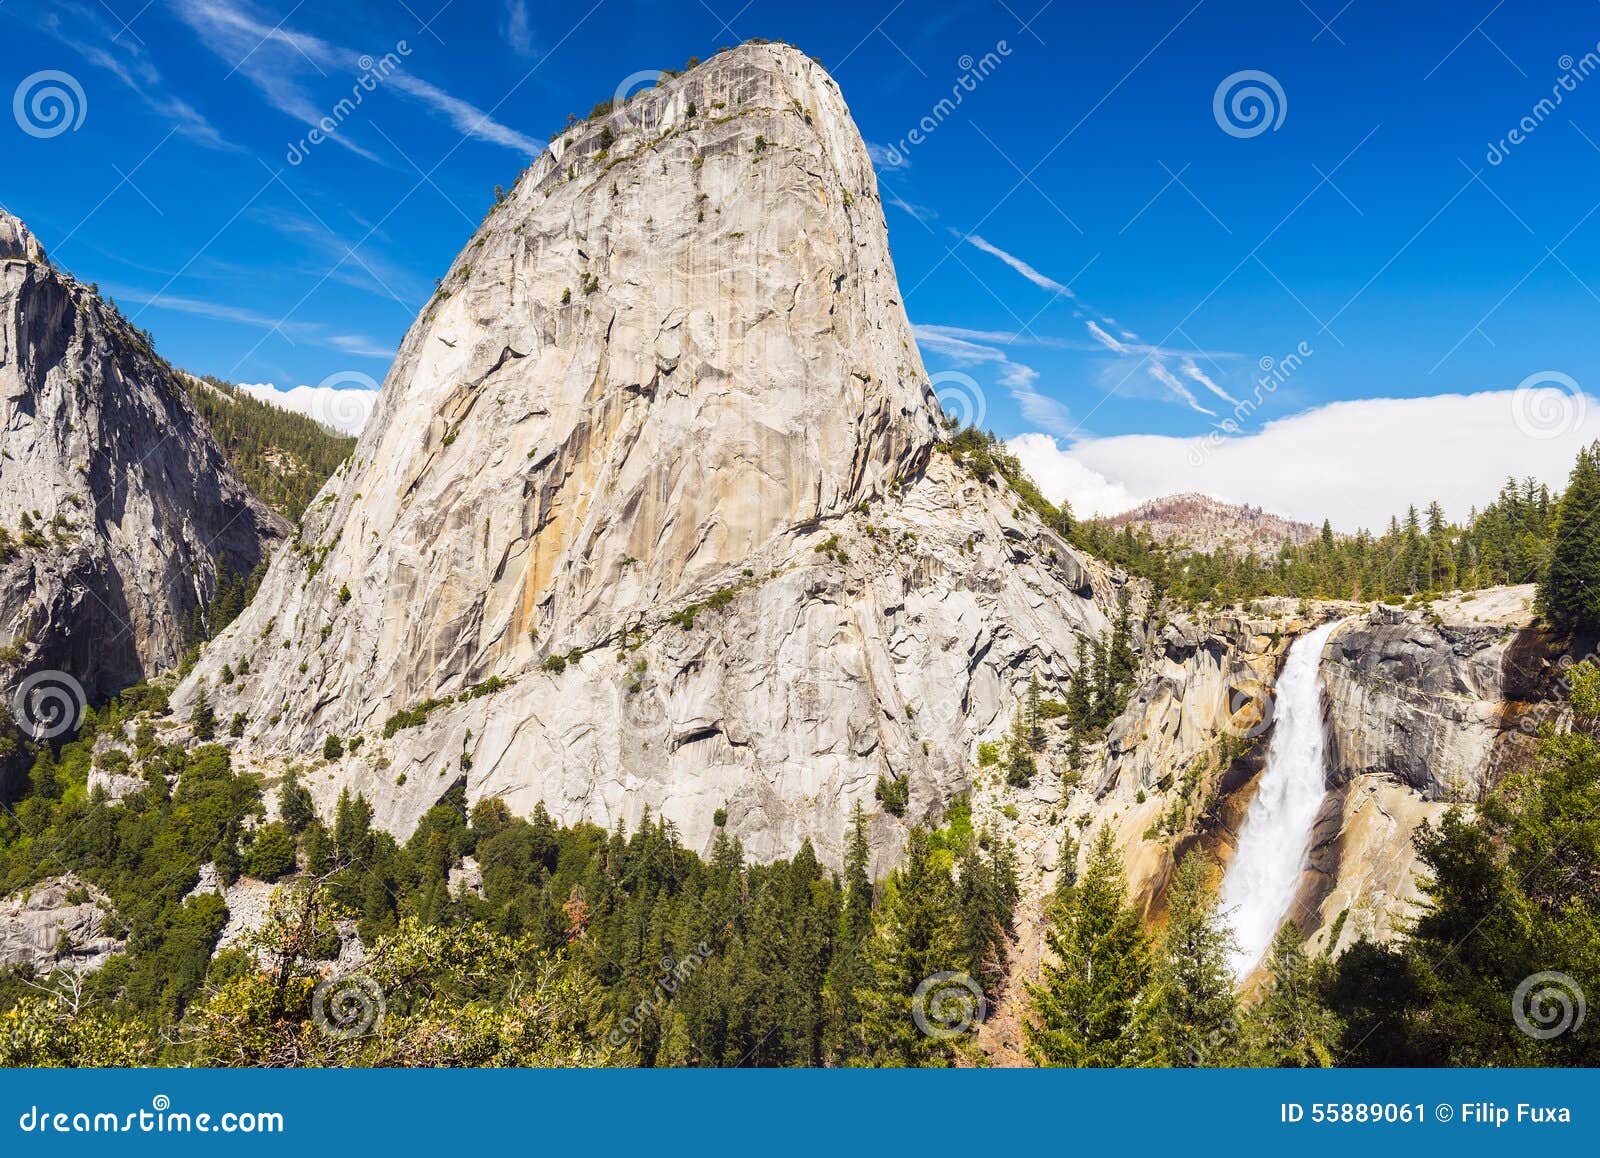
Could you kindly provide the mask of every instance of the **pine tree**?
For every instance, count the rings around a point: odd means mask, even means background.
[[[1274,940],[1265,967],[1270,976],[1260,1001],[1247,1012],[1244,1022],[1254,1065],[1284,1068],[1326,1068],[1335,1064],[1340,1034],[1340,1023],[1321,999],[1312,966],[1303,949],[1303,937],[1291,921],[1282,927]]]
[[[1028,706],[1025,699],[1017,708],[1006,740],[1005,753],[1006,782],[1013,787],[1026,787],[1038,769],[1030,741],[1031,733],[1028,717]]]
[[[1227,958],[1234,945],[1233,934],[1217,912],[1215,895],[1208,881],[1212,862],[1199,851],[1191,851],[1180,863],[1169,893],[1167,925],[1160,942],[1155,971],[1155,999],[1151,1026],[1163,1064],[1176,1067],[1229,1065],[1237,1058],[1240,1046],[1233,978]]]
[[[1131,686],[1136,673],[1137,657],[1132,647],[1131,605],[1132,593],[1129,586],[1125,585],[1119,589],[1117,597],[1117,614],[1113,624],[1107,657],[1108,669],[1108,681],[1114,695],[1120,690]]]
[[[1063,893],[1056,918],[1046,932],[1046,940],[1055,960],[1042,963],[1040,983],[1027,985],[1033,1009],[1024,1027],[1028,1054],[1040,1066],[1104,1067],[1137,1064],[1145,1054],[1146,1008],[1151,951],[1138,916],[1127,900],[1125,872],[1108,826],[1100,828],[1081,879]]]
[[[872,1064],[899,1066],[944,1066],[950,1063],[951,1049],[945,1040],[923,1033],[914,1017],[913,1001],[919,986],[936,975],[957,970],[959,959],[948,872],[938,867],[927,833],[919,828],[910,832],[905,866],[895,874],[877,924],[877,934],[869,945],[865,971],[867,986],[857,991],[863,1014],[863,1034]]]
[[[190,722],[195,740],[210,742],[215,738],[216,716],[203,683],[198,689],[190,714]]]
[[[309,790],[299,783],[298,778],[292,773],[285,778],[280,790],[278,800],[279,813],[284,825],[290,834],[299,835],[316,816],[314,804]]]
[[[828,1053],[837,1063],[844,1064],[863,1055],[865,1046],[861,1030],[861,1008],[856,991],[865,984],[865,955],[872,931],[873,909],[873,888],[869,873],[869,847],[866,814],[858,800],[855,806],[845,856],[845,893],[840,915],[836,949],[829,970],[826,988],[827,1029],[826,1033]]]
[[[1093,714],[1092,688],[1093,680],[1092,665],[1086,639],[1080,635],[1076,642],[1075,664],[1067,693],[1067,720],[1074,733],[1081,733],[1091,725]]]
[[[1554,628],[1562,633],[1600,630],[1600,441],[1580,452],[1556,515],[1555,536],[1547,570],[1539,585],[1536,605],[1541,615]]]
[[[1032,673],[1030,678],[1025,701],[1024,714],[1028,747],[1035,752],[1042,750],[1046,740],[1040,708],[1041,696],[1041,687],[1037,673]]]

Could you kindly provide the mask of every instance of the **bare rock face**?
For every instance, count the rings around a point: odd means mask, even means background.
[[[365,792],[381,823],[402,834],[462,775],[470,802],[496,796],[522,814],[541,800],[558,820],[636,823],[647,808],[676,822],[691,845],[708,844],[716,809],[758,858],[790,854],[807,837],[836,861],[852,804],[873,808],[878,777],[909,777],[911,821],[935,815],[965,783],[977,737],[1003,729],[1032,670],[1059,689],[1079,633],[1102,631],[1116,576],[1072,551],[1003,489],[974,481],[937,450],[940,416],[901,306],[872,167],[835,83],[812,60],[784,46],[735,48],[559,139],[490,214],[407,337],[352,459],[311,507],[295,549],[276,559],[253,606],[207,653],[174,700],[180,712],[201,685],[248,721],[242,754],[262,762],[320,754],[329,732],[361,745],[305,782],[325,806],[344,787]],[[874,843],[892,853],[902,826],[880,812]],[[221,665],[250,659],[250,678],[223,687]]]
[[[100,968],[112,955],[126,950],[126,934],[112,932],[117,926],[109,899],[99,890],[70,874],[45,880],[0,901],[0,968],[30,966],[41,976],[61,968],[85,973]]]
[[[1357,776],[1378,775],[1398,780],[1430,799],[1476,801],[1491,784],[1495,746],[1516,728],[1517,712],[1507,709],[1506,681],[1515,680],[1513,643],[1530,616],[1475,621],[1454,610],[1447,617],[1381,606],[1337,633],[1324,666],[1330,786],[1340,786]]]
[[[0,524],[7,536],[0,560],[0,645],[7,645],[0,668],[7,689],[18,675],[49,668],[78,679],[93,698],[179,661],[192,615],[210,598],[220,559],[236,574],[251,571],[287,529],[236,477],[169,367],[112,307],[47,261],[42,248],[20,221],[0,212]]]

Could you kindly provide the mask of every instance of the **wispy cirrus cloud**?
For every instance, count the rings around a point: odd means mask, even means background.
[[[360,357],[383,361],[391,361],[395,352],[394,347],[364,336],[334,332],[319,323],[295,322],[273,318],[254,310],[211,301],[163,293],[151,293],[136,288],[107,286],[106,290],[112,297],[155,309],[172,311],[279,333],[292,342],[303,342]]]
[[[174,0],[174,14],[195,33],[204,46],[251,82],[273,107],[309,127],[317,127],[328,114],[326,102],[313,97],[310,87],[336,73],[338,97],[348,96],[348,78],[365,71],[361,53],[289,26],[286,19],[273,24],[246,0]],[[389,74],[384,84],[445,118],[462,135],[536,155],[544,145],[496,121],[490,114],[406,71],[398,70]],[[342,132],[328,136],[347,150],[377,163],[384,163],[380,157]]]
[[[527,0],[507,0],[503,32],[507,43],[518,56],[528,57],[534,55],[533,34],[532,24]]]
[[[89,64],[107,72],[135,95],[141,103],[160,119],[173,125],[182,136],[204,147],[222,150],[236,149],[200,111],[173,92],[141,44],[130,36],[121,36],[96,8],[70,0],[36,0],[36,5],[0,9],[4,13],[29,21],[33,26],[81,56]]]
[[[1217,418],[1217,412],[1203,405],[1184,377],[1232,406],[1238,401],[1199,366],[1195,359],[1201,356],[1213,361],[1235,357],[1230,353],[1175,350],[1143,343],[1136,332],[1119,324],[1110,316],[1096,313],[1067,286],[1043,273],[1023,259],[996,246],[974,233],[963,237],[969,244],[997,258],[1035,285],[1056,295],[1071,298],[1093,342],[1126,364],[1122,374],[1108,376],[1112,391],[1125,389],[1130,379],[1141,371],[1161,387],[1165,395],[1208,417]]]
[[[1075,296],[1069,287],[1049,277],[1022,259],[992,244],[979,235],[973,234],[962,235],[957,231],[952,231],[979,250],[997,258],[1036,285],[1053,293],[1075,300]]]
[[[1064,437],[1072,437],[1076,430],[1069,407],[1038,390],[1039,372],[1031,366],[1014,360],[1002,349],[981,339],[997,336],[981,331],[960,331],[951,327],[913,326],[913,332],[920,346],[937,353],[959,366],[989,365],[994,368],[996,377],[1029,422],[1051,433]]]
[[[869,159],[878,170],[899,171],[910,167],[910,160],[899,151],[875,142],[868,141],[866,147]]]
[[[289,240],[303,244],[321,261],[330,263],[326,275],[331,279],[394,301],[412,315],[431,295],[432,289],[424,278],[390,260],[378,251],[370,239],[352,246],[324,223],[281,210],[264,209],[252,211],[251,216]]]

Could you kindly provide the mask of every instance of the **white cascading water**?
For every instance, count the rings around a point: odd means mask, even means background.
[[[1313,824],[1325,794],[1324,740],[1320,694],[1320,662],[1324,645],[1338,624],[1332,623],[1316,629],[1292,643],[1275,691],[1274,728],[1260,781],[1241,828],[1237,849],[1223,879],[1219,903],[1236,936],[1237,948],[1230,961],[1236,977],[1245,979],[1261,960],[1288,913],[1301,879]]]

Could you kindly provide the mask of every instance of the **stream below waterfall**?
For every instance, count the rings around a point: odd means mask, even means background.
[[[1238,944],[1229,962],[1241,981],[1258,965],[1288,914],[1301,879],[1314,822],[1325,794],[1324,738],[1320,693],[1320,661],[1325,644],[1339,623],[1329,623],[1308,633],[1292,643],[1274,693],[1274,722],[1264,769],[1241,828],[1236,852],[1225,873],[1220,894],[1220,910],[1231,926]]]

